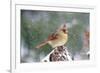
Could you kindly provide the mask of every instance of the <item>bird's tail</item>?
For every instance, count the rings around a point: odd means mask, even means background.
[[[45,41],[36,46],[36,48],[40,48],[48,43],[48,41]]]

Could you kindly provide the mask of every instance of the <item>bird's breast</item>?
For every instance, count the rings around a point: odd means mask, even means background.
[[[66,34],[60,34],[56,37],[58,38],[53,40],[48,41],[48,45],[49,44],[54,48],[58,46],[63,46],[65,43],[66,45],[66,43],[68,39],[68,35]]]

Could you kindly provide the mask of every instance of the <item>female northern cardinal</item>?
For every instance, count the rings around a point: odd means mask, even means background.
[[[68,33],[66,25],[64,24],[65,25],[61,25],[60,28],[58,28],[56,32],[50,35],[45,41],[40,44],[36,46],[36,48],[40,48],[45,45],[47,44],[51,45],[52,48],[56,48],[56,47],[65,45],[66,41],[67,43],[68,37]]]

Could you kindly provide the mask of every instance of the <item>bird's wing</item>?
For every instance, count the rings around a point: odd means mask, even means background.
[[[57,39],[58,35],[57,33],[52,33],[48,38],[48,40],[52,40]]]

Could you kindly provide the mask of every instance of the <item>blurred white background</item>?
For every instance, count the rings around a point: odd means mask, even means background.
[[[8,72],[10,68],[10,0],[0,0],[0,73],[10,73]],[[62,3],[64,2],[68,4],[77,4],[82,5],[80,4],[87,5],[92,5],[96,6],[96,24],[94,24],[96,27],[96,53],[97,65],[96,67],[86,68],[82,69],[84,68],[77,68],[69,69],[71,68],[67,69],[63,69],[63,71],[61,70],[55,70],[51,71],[45,70],[47,71],[43,71],[43,73],[47,73],[47,72],[48,71],[48,73],[51,73],[51,72],[54,73],[54,72],[59,73],[69,73],[67,72],[72,73],[81,73],[79,72],[84,73],[91,73],[89,72],[94,73],[99,73],[100,69],[99,71],[100,67],[100,56],[99,58],[100,54],[99,52],[100,50],[99,46],[100,40],[99,42],[100,38],[100,26],[99,28],[100,24],[100,3],[99,5],[100,1],[99,3],[100,0],[34,0],[32,1],[39,2],[47,2],[51,3],[53,2],[58,3]],[[39,72],[42,73],[42,71]]]

